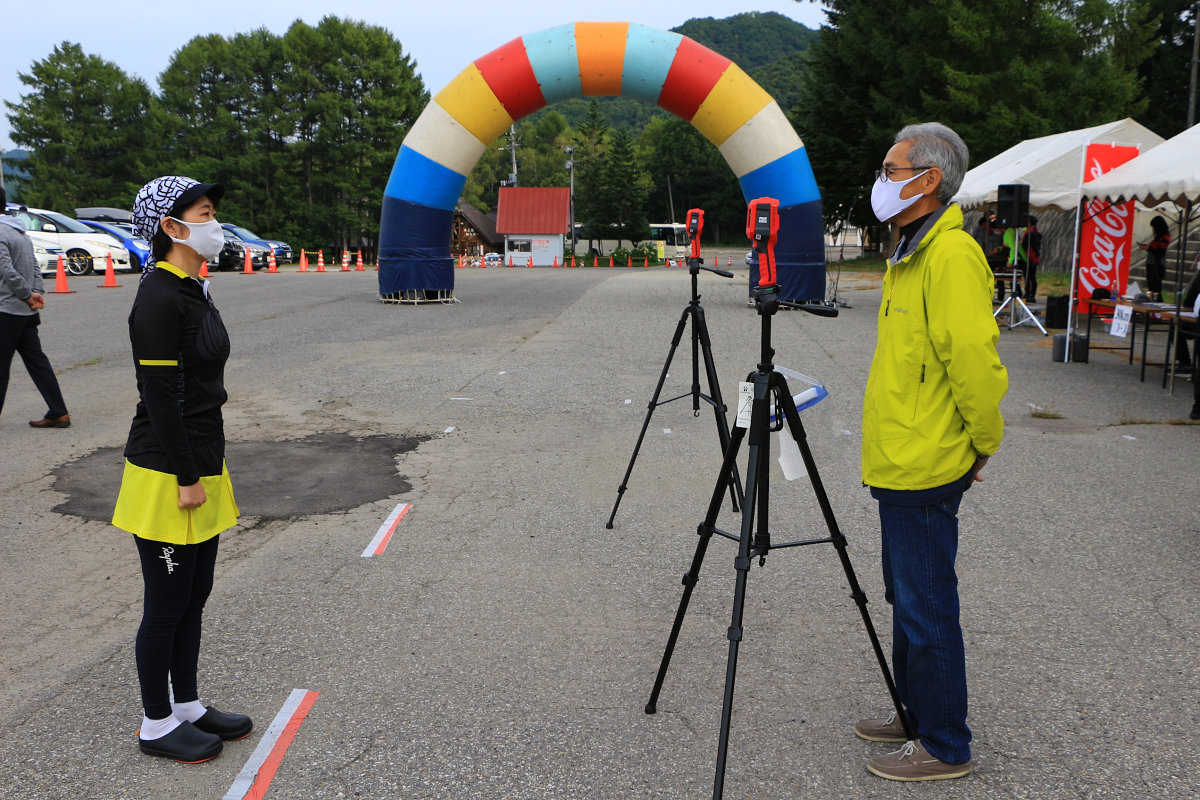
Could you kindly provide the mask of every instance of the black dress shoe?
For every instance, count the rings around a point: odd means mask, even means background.
[[[165,757],[184,763],[198,763],[213,759],[223,750],[223,742],[220,737],[200,730],[190,723],[184,722],[165,736],[151,740],[139,739],[139,746],[142,752],[150,755]]]
[[[242,739],[249,735],[253,727],[252,719],[245,715],[220,712],[212,706],[208,706],[206,713],[192,724],[201,731],[218,736],[223,740],[228,741]]]

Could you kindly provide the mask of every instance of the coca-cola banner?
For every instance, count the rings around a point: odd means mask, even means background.
[[[1113,297],[1120,297],[1127,288],[1133,237],[1134,201],[1114,206],[1104,199],[1094,198],[1084,203],[1078,276],[1078,310],[1085,313],[1090,306],[1086,301],[1098,287],[1108,289]],[[1085,184],[1140,154],[1136,146],[1090,144],[1087,148],[1083,179]]]

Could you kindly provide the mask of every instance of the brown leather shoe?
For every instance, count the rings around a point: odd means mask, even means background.
[[[57,418],[43,418],[43,419],[29,422],[30,426],[36,428],[66,428],[71,426],[70,414],[65,414]]]

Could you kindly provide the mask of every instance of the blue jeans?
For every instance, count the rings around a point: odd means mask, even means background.
[[[913,507],[878,501],[882,534],[882,562],[886,601],[893,606],[893,671],[899,694],[913,728],[930,754],[948,764],[961,764],[970,760],[970,731],[966,723],[967,703],[964,644],[959,618],[958,582],[954,566],[958,541],[958,510],[966,482],[933,504]]]

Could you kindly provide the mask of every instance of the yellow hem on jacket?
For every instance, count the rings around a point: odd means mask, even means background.
[[[221,475],[203,476],[199,479],[208,499],[199,509],[185,510],[178,508],[178,484],[176,476],[136,466],[126,460],[121,486],[112,521],[112,525],[145,539],[180,545],[198,544],[237,524],[239,512],[234,496],[230,476],[223,462]]]

